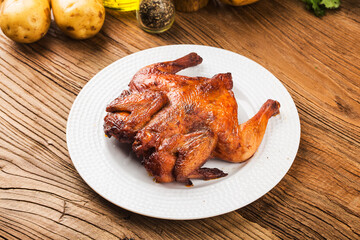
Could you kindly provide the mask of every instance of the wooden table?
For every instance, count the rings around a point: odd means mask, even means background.
[[[0,238],[38,239],[85,239],[89,238],[100,239],[261,239],[296,238],[305,239],[360,239],[360,23],[360,6],[357,0],[342,1],[341,10],[330,12],[321,19],[306,11],[301,0],[263,0],[253,5],[237,8],[222,5],[212,0],[207,7],[195,13],[178,13],[174,26],[166,33],[159,35],[150,35],[138,29],[134,13],[123,14],[116,18],[108,14],[102,31],[91,40],[77,41],[67,38],[53,23],[49,32],[40,42],[27,45],[17,44],[0,34]],[[299,152],[290,170],[281,182],[267,194],[253,203],[239,210],[220,216],[201,220],[185,221],[171,221],[145,217],[125,210],[110,203],[91,190],[75,170],[68,153],[66,142],[66,122],[72,103],[84,85],[99,71],[116,60],[134,52],[157,46],[182,43],[209,45],[234,51],[256,61],[272,72],[284,85],[293,97],[299,112],[302,131]]]

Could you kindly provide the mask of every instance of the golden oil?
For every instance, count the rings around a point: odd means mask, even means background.
[[[103,0],[103,5],[107,8],[122,11],[133,11],[138,9],[139,4],[139,0]]]

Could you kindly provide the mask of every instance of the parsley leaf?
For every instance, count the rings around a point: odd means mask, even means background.
[[[340,5],[340,0],[323,0],[319,3],[325,6],[327,8],[331,9],[338,8]]]
[[[335,9],[339,7],[340,5],[340,0],[303,0],[304,3],[305,1],[306,7],[307,9],[314,12],[315,15],[319,17],[325,15],[325,10],[328,9]]]

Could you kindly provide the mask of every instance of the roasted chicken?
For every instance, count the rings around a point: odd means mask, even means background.
[[[214,179],[228,175],[217,168],[201,168],[209,158],[219,158],[226,161],[238,163],[245,161],[253,155],[259,146],[264,135],[269,118],[279,113],[280,104],[273,100],[267,100],[256,115],[243,124],[238,125],[237,104],[232,89],[233,85],[231,73],[217,74],[211,78],[182,76],[175,74],[183,69],[197,65],[202,62],[202,58],[194,52],[174,61],[157,63],[140,69],[134,76],[129,85],[129,90],[124,90],[121,95],[109,104],[106,109],[108,113],[105,118],[104,128],[105,134],[109,137],[113,136],[121,142],[131,143],[133,150],[156,181],[162,183],[175,181],[191,185],[190,179]]]

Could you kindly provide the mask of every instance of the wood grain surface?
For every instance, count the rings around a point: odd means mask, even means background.
[[[299,0],[262,0],[252,5],[237,8],[223,5],[216,1],[210,1],[208,6],[195,13],[177,13],[176,22],[170,30],[160,35],[151,35],[138,28],[134,13],[120,14],[107,14],[104,26],[100,33],[92,39],[79,41],[69,39],[52,23],[49,33],[37,43],[25,45],[12,42],[1,33],[0,38],[0,238],[9,239],[360,239],[360,15],[360,2],[356,0],[343,1],[340,10],[330,12],[320,20],[304,9],[304,4]],[[93,191],[81,178],[75,169],[69,156],[66,143],[66,122],[72,103],[83,86],[99,71],[116,60],[134,52],[157,46],[182,43],[207,45],[227,49],[243,55],[261,64],[275,75],[284,85],[293,97],[299,112],[301,123],[301,141],[298,154],[289,172],[277,186],[257,201],[239,210],[220,216],[201,220],[185,221],[173,221],[150,218],[129,212],[108,202]]]

